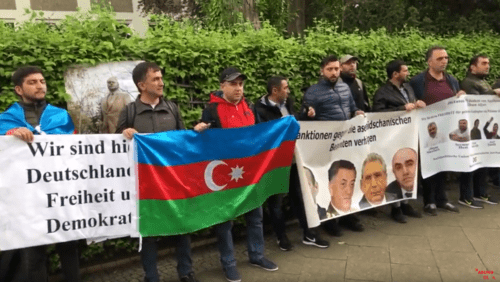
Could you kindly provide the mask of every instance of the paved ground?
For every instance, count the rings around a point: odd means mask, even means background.
[[[337,238],[323,234],[324,238],[330,240],[331,246],[327,249],[320,249],[301,244],[301,233],[297,224],[290,226],[288,234],[295,247],[291,252],[282,252],[278,248],[273,235],[266,236],[266,255],[280,266],[277,272],[267,272],[249,265],[245,252],[246,248],[245,240],[236,242],[238,268],[244,281],[298,281],[347,281],[351,282],[374,281],[385,281],[400,282],[423,281],[427,282],[440,281],[446,282],[500,280],[500,206],[485,205],[485,209],[475,210],[460,206],[460,215],[441,210],[436,217],[426,215],[421,219],[409,219],[407,224],[399,224],[388,218],[389,208],[384,208],[377,216],[361,215],[361,219],[366,228],[364,232],[358,233],[345,230],[344,236]],[[193,250],[193,259],[196,276],[201,282],[212,281],[225,281],[220,265],[215,245],[206,242],[201,246],[195,246]],[[143,272],[137,256],[126,265],[115,269],[106,269],[85,275],[84,281],[142,281]],[[177,281],[174,258],[168,252],[160,260],[159,264],[163,281]],[[458,196],[458,186],[454,184],[448,194],[451,201],[456,204]],[[490,193],[500,198],[500,189],[490,188]],[[422,199],[412,202],[413,206],[422,209]],[[479,271],[490,271],[494,274],[478,274]]]

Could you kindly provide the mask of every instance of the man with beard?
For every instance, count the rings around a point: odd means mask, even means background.
[[[351,55],[345,55],[340,59],[341,71],[340,80],[347,84],[349,87],[354,100],[358,109],[368,112],[370,111],[369,101],[367,94],[366,89],[363,83],[357,76],[357,66],[359,59]]]
[[[339,160],[334,162],[333,162],[328,172],[329,180],[328,188],[331,196],[331,200],[327,209],[321,208],[319,211],[320,215],[320,219],[331,218],[351,212],[351,204],[354,188],[356,176],[356,168],[350,161],[344,160]]]
[[[388,80],[385,85],[379,88],[375,94],[373,102],[373,111],[376,112],[399,111],[404,111],[402,110],[410,111],[414,109],[423,108],[427,105],[421,100],[416,100],[413,89],[411,87],[406,81],[409,74],[407,64],[400,60],[394,60],[389,62],[386,69],[387,70]]]
[[[312,107],[315,111],[310,111],[302,110],[301,119],[312,120],[337,121],[349,120],[353,115],[364,115],[364,111],[358,109],[355,103],[348,85],[339,80],[340,72],[340,63],[337,57],[333,55],[329,55],[321,61],[320,71],[322,78],[318,83],[308,88],[304,96],[303,103],[303,108],[308,109]],[[351,216],[347,216],[343,218],[345,225],[354,231],[360,231],[364,230],[357,217]],[[342,233],[336,221],[337,220],[330,220],[323,225],[326,231],[333,236],[341,236]]]
[[[396,199],[395,195],[390,193],[386,193],[387,185],[387,170],[385,162],[381,156],[375,153],[370,153],[364,161],[362,168],[362,173],[360,182],[362,191],[364,195],[359,204],[360,209],[365,209],[374,206],[381,205]]]
[[[460,196],[459,203],[470,208],[482,208],[481,202],[489,204],[498,204],[497,200],[487,194],[487,182],[488,170],[491,173],[493,181],[498,183],[498,168],[479,168],[474,171],[469,173],[461,173],[459,177],[460,181]],[[471,58],[466,76],[461,83],[461,87],[467,94],[474,95],[500,95],[500,89],[493,89],[486,80],[489,73],[490,66],[490,62],[487,56],[479,54]],[[479,120],[475,120],[474,127],[471,131],[471,139],[481,139],[481,133],[479,129]],[[487,128],[491,121],[484,127],[486,138],[492,137],[492,133],[487,134]],[[499,125],[493,127],[495,135]]]
[[[462,119],[460,120],[459,121],[459,128],[453,131],[449,134],[449,138],[454,141],[459,142],[465,142],[470,141],[470,135],[468,131],[467,130],[468,123],[466,119]]]
[[[45,79],[41,69],[34,66],[25,66],[17,69],[12,76],[15,92],[21,100],[12,105],[0,115],[0,135],[12,135],[25,142],[34,142],[35,135],[46,134],[74,134],[74,125],[67,111],[51,105],[45,101],[47,88]],[[0,281],[5,282],[15,281],[20,282],[44,282],[48,281],[47,262],[47,245],[37,246],[14,250],[2,251],[0,255]],[[62,271],[66,281],[75,282],[81,281],[79,270],[78,241],[70,241],[55,244],[55,248],[60,257]]]
[[[405,110],[409,111],[420,108],[424,108],[426,105],[423,101],[419,100],[417,102],[412,88],[406,81],[409,74],[407,64],[401,60],[394,60],[389,62],[386,68],[388,79],[387,83],[377,90],[374,98],[373,109],[374,112],[401,111]],[[406,216],[420,218],[421,214],[413,209],[406,200],[401,203],[398,202],[391,205],[391,217],[397,222],[402,223],[406,223]]]
[[[435,146],[446,141],[445,136],[439,133],[438,134],[438,130],[437,126],[435,122],[432,122],[428,124],[428,128],[429,138],[426,143],[424,147],[426,148],[430,147]]]
[[[441,101],[454,96],[459,96],[466,93],[460,89],[458,81],[452,76],[445,72],[449,59],[448,55],[444,47],[436,46],[429,48],[426,54],[426,60],[428,65],[428,69],[422,72],[411,79],[410,83],[415,93],[416,98],[420,99],[428,105]],[[424,180],[423,190],[424,198],[424,211],[433,216],[437,215],[437,208],[441,208],[451,212],[459,213],[458,209],[448,201],[445,190],[445,186],[446,172],[440,172]]]
[[[480,121],[478,120],[480,119],[476,119],[474,123],[474,127],[471,130],[471,135],[470,133],[471,139],[472,140],[478,140],[482,139],[481,132],[479,128]]]
[[[289,88],[287,78],[280,76],[274,76],[269,79],[267,86],[267,94],[260,98],[255,104],[255,115],[256,123],[265,122],[281,118],[290,115],[294,115],[293,98],[289,96]],[[302,197],[296,163],[294,161],[290,171],[289,194],[290,204],[298,219],[303,231],[303,243],[307,245],[311,245],[326,249],[330,244],[326,241],[321,239],[317,233],[308,228]],[[282,251],[287,251],[292,249],[292,245],[286,234],[285,216],[282,210],[283,194],[278,194],[268,197],[267,204],[272,223],[273,229],[277,237],[277,241],[279,246]],[[312,174],[309,169],[305,168],[308,173]]]

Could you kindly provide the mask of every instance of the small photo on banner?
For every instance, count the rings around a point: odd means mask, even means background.
[[[407,199],[416,199],[417,190],[418,158],[417,150],[418,142],[417,127],[414,113],[398,112],[367,114],[365,118],[360,116],[347,121],[326,121],[300,122],[301,128],[297,137],[296,154],[297,164],[309,227],[316,227],[320,222],[345,215]]]
[[[500,119],[500,113],[498,109],[500,98],[495,95],[462,95],[460,98],[452,97],[426,107],[418,112],[421,151],[422,171],[423,178],[427,178],[442,171],[470,172],[482,167],[500,167],[500,161],[500,145],[498,131],[498,123]]]

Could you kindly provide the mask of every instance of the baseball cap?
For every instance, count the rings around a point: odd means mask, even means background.
[[[242,74],[240,70],[234,67],[229,67],[224,70],[221,73],[219,78],[220,82],[221,83],[225,81],[232,81],[239,77],[241,77],[244,79],[248,78],[245,76],[247,75]]]
[[[348,61],[353,59],[354,60],[358,61],[360,60],[356,57],[351,55],[347,55],[343,56],[340,60],[340,64],[343,64],[347,62]]]

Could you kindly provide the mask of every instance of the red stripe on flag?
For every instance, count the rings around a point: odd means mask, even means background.
[[[209,187],[225,190],[246,186],[257,183],[264,174],[276,168],[290,165],[293,157],[293,153],[295,145],[295,141],[285,141],[277,148],[266,151],[254,156],[244,158],[220,160],[225,163],[215,163],[215,161],[208,161],[184,165],[166,167],[138,164],[139,188],[139,200],[153,199],[162,200],[170,200],[190,198],[213,192]],[[211,177],[205,178],[207,167],[211,162],[213,170]],[[208,176],[210,176],[210,168],[208,168]],[[243,173],[237,173],[241,169]]]

